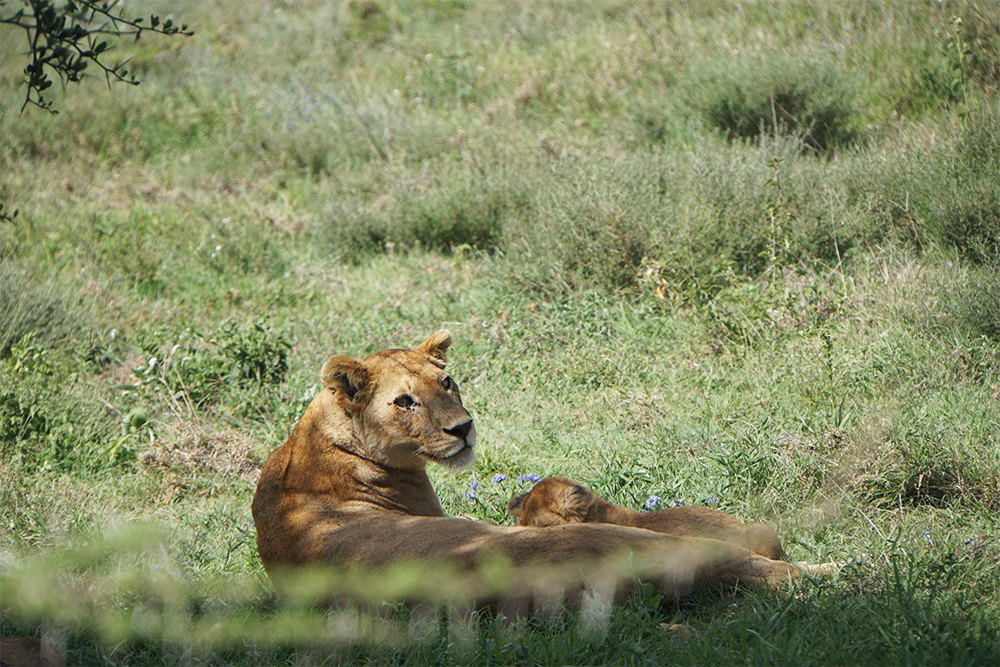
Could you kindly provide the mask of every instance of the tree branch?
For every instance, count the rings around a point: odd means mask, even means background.
[[[21,113],[30,103],[53,114],[52,101],[45,99],[44,93],[52,84],[48,72],[55,72],[62,82],[80,82],[88,65],[93,62],[102,70],[109,85],[116,80],[138,86],[139,80],[126,69],[129,59],[108,66],[100,58],[113,48],[106,40],[98,41],[97,36],[108,35],[119,38],[134,35],[136,42],[145,31],[166,36],[193,35],[186,24],[176,25],[171,18],[163,21],[157,15],[150,15],[146,26],[142,17],[127,19],[119,8],[120,0],[69,0],[57,7],[58,0],[20,0],[24,6],[8,16],[2,14],[9,0],[0,0],[0,24],[13,25],[24,30],[28,47],[29,61],[24,70],[27,89]]]

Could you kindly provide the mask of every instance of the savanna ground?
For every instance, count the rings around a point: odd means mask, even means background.
[[[19,217],[0,225],[0,635],[47,635],[82,664],[1000,664],[1000,124],[1000,13],[993,2],[429,2],[248,0],[237,2],[129,2],[128,13],[173,15],[197,30],[193,38],[143,39],[114,53],[131,56],[142,86],[111,88],[96,78],[54,95],[58,116],[21,107],[24,44],[10,29],[0,30],[0,200]],[[577,618],[506,625],[487,619],[462,634],[446,622],[416,637],[403,607],[325,612],[277,599],[259,564],[249,509],[256,473],[320,387],[317,372],[328,355],[414,345],[442,325],[456,335],[450,366],[480,431],[479,459],[467,472],[430,471],[446,511],[507,524],[506,499],[530,487],[524,476],[558,474],[586,483],[606,499],[635,508],[701,502],[777,527],[793,560],[848,562],[840,577],[806,584],[793,595],[704,595],[662,610],[647,596],[615,610],[607,634],[584,632]],[[684,622],[695,634],[685,642],[660,628]]]

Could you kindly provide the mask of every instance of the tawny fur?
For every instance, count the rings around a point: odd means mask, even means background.
[[[565,478],[550,477],[540,481],[530,492],[513,497],[509,502],[508,511],[517,519],[520,526],[541,527],[580,523],[600,523],[641,528],[668,535],[709,538],[723,541],[748,549],[753,553],[773,560],[788,560],[777,534],[768,526],[758,523],[748,526],[738,519],[719,510],[701,506],[678,506],[650,512],[638,512],[603,500],[586,487]]]
[[[662,535],[631,527],[585,523],[550,528],[504,527],[445,516],[424,468],[429,460],[454,468],[472,463],[476,432],[454,381],[444,372],[446,351],[452,342],[450,333],[441,329],[414,350],[387,350],[360,361],[343,355],[331,358],[322,369],[323,391],[313,400],[286,442],[271,454],[261,474],[252,505],[259,551],[267,572],[279,583],[299,566],[319,566],[345,575],[336,581],[361,576],[369,595],[402,599],[446,597],[454,593],[478,604],[498,600],[518,613],[586,589],[606,599],[617,596],[637,578],[651,582],[664,597],[671,600],[704,588],[731,588],[740,584],[780,586],[802,574],[800,569],[719,540]],[[391,588],[382,573],[403,566],[440,576],[422,576]],[[472,582],[449,589],[445,584],[453,580]]]

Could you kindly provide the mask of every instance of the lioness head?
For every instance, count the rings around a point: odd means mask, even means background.
[[[463,406],[457,383],[445,372],[446,352],[453,340],[449,331],[439,330],[413,350],[385,350],[360,361],[345,355],[335,355],[322,367],[321,378],[326,390],[333,392],[338,403],[350,416],[364,456],[388,466],[403,469],[423,468],[425,461],[433,461],[454,469],[473,462],[476,431],[471,416]]]
[[[530,527],[543,527],[586,522],[589,514],[599,499],[590,489],[567,479],[556,477],[550,477],[540,481],[530,492],[512,497],[508,505],[508,512],[518,519],[518,525]]]

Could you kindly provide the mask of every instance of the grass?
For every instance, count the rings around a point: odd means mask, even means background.
[[[998,30],[972,3],[565,3],[368,2],[150,5],[161,17],[172,11],[198,31],[191,39],[126,45],[143,86],[110,90],[93,80],[56,97],[60,115],[18,114],[19,43],[0,38],[0,201],[21,215],[0,227],[0,635],[48,635],[82,664],[707,664],[997,664],[1000,558],[995,542],[1000,495],[996,414],[1000,379],[997,284]],[[585,483],[609,500],[640,510],[650,496],[703,504],[776,526],[793,560],[849,562],[840,577],[808,584],[794,595],[705,595],[665,609],[640,595],[615,610],[606,634],[571,615],[551,622],[430,622],[397,605],[323,611],[277,599],[257,557],[249,508],[256,473],[319,389],[318,372],[327,355],[413,345],[442,325],[456,334],[450,366],[476,419],[482,446],[470,471],[431,471],[445,511],[507,524],[506,500],[531,486],[524,475],[562,475]],[[693,639],[680,641],[660,626],[690,625]]]

